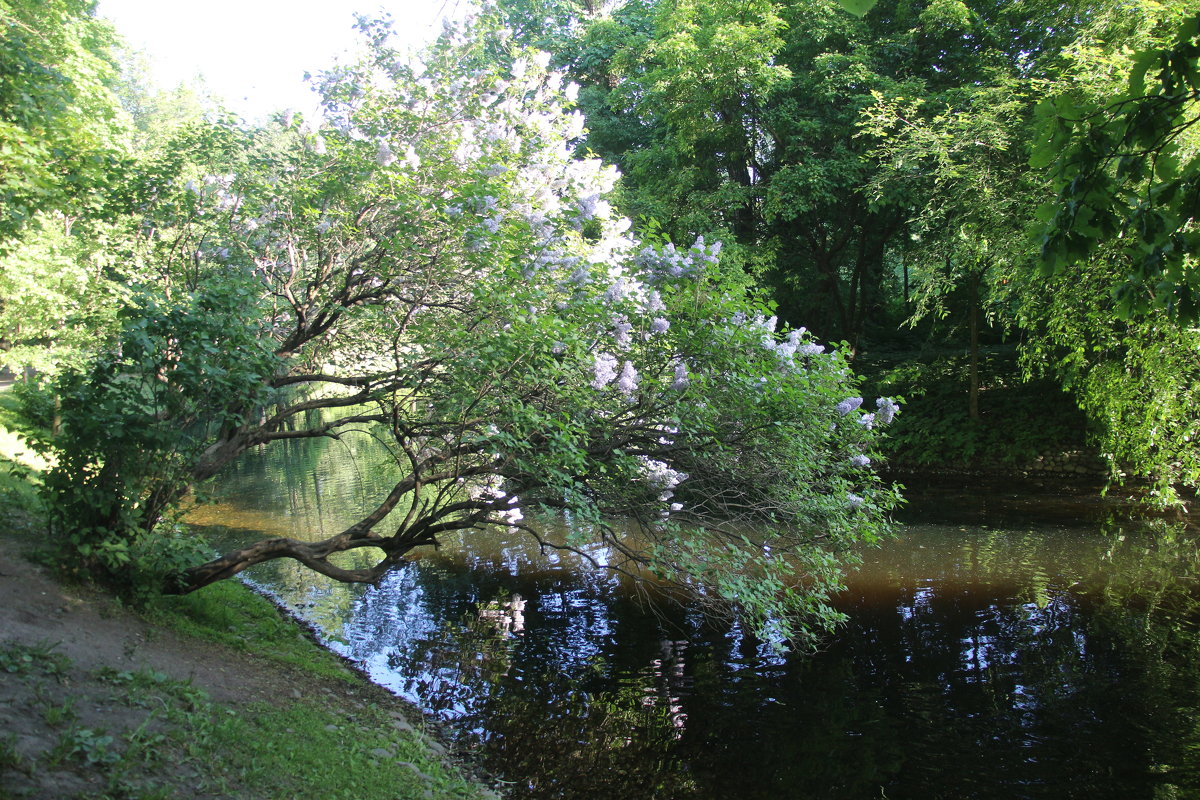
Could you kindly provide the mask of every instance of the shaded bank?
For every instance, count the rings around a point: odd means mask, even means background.
[[[0,703],[5,724],[0,736],[0,797],[50,797],[212,798],[225,797],[481,798],[493,795],[463,777],[462,768],[449,761],[441,744],[425,735],[419,712],[349,670],[243,586],[227,583],[212,598],[161,606],[147,614],[135,614],[107,596],[83,587],[64,586],[19,554],[28,543],[10,530],[0,530]],[[342,778],[354,774],[352,791]]]

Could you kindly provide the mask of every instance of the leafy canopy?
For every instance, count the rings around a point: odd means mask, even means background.
[[[664,582],[720,611],[737,613],[774,642],[805,638],[839,618],[826,602],[856,544],[882,536],[897,495],[870,470],[878,433],[898,411],[890,398],[864,405],[842,351],[817,343],[803,328],[784,332],[740,271],[721,264],[719,243],[696,239],[689,247],[637,238],[609,201],[617,171],[572,149],[583,133],[583,117],[569,106],[578,89],[548,67],[548,55],[509,46],[506,32],[478,20],[466,35],[452,29],[420,59],[394,51],[384,22],[362,21],[369,48],[364,61],[320,76],[326,119],[319,128],[285,117],[239,146],[233,136],[223,172],[159,182],[160,202],[147,208],[141,257],[171,291],[148,284],[114,348],[88,370],[66,373],[59,387],[82,401],[58,442],[60,470],[49,480],[57,502],[96,522],[85,531],[62,531],[88,546],[82,557],[122,552],[121,544],[148,534],[189,487],[217,473],[249,448],[290,439],[348,435],[364,429],[388,442],[401,475],[379,503],[352,526],[322,541],[263,540],[181,572],[176,588],[187,592],[266,560],[287,556],[340,581],[373,581],[446,532],[497,524],[523,530],[548,547],[572,548],[605,565]],[[574,531],[566,541],[548,538],[537,520],[568,511]],[[111,411],[107,436],[82,414],[82,402]],[[348,567],[334,556],[353,549],[373,554],[369,567]],[[73,482],[80,473],[103,482]]]

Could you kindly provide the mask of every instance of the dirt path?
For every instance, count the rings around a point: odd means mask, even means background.
[[[231,796],[212,786],[229,786],[227,776],[213,783],[198,760],[181,757],[175,765],[134,751],[148,740],[173,753],[187,751],[175,728],[189,725],[189,697],[201,697],[204,709],[217,708],[221,714],[252,716],[259,709],[305,703],[316,708],[337,710],[337,724],[320,727],[361,726],[345,736],[361,749],[361,741],[379,741],[381,723],[395,744],[372,749],[376,759],[391,759],[418,777],[416,794],[398,793],[394,796],[433,797],[493,796],[480,787],[445,789],[461,770],[443,763],[447,750],[423,730],[421,716],[393,695],[360,677],[344,680],[320,677],[218,644],[198,640],[151,624],[98,591],[60,585],[44,569],[25,560],[18,539],[0,534],[0,798],[140,797],[145,798]],[[236,796],[299,796],[254,791]],[[412,744],[421,756],[395,755]],[[153,765],[152,775],[137,774],[142,764]],[[114,769],[124,769],[115,782]]]

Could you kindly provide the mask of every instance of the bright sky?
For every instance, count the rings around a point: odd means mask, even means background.
[[[97,14],[110,20],[132,47],[146,52],[155,84],[168,89],[201,75],[208,88],[248,121],[261,119],[273,111],[288,108],[311,114],[317,106],[315,96],[302,79],[305,71],[316,73],[332,65],[336,56],[354,48],[356,39],[352,28],[355,11],[375,16],[382,9],[392,15],[397,33],[411,44],[420,45],[438,35],[443,16],[459,17],[467,7],[467,0],[201,0],[100,0]]]

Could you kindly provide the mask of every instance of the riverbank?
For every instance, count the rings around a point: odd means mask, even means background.
[[[0,717],[0,798],[356,798],[488,798],[496,795],[468,776],[467,766],[447,752],[414,709],[347,667],[262,598],[233,581],[188,598],[168,599],[136,612],[92,587],[66,585],[29,557],[38,540],[34,527],[8,524],[0,528]]]

